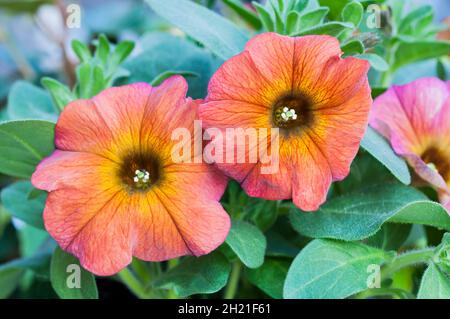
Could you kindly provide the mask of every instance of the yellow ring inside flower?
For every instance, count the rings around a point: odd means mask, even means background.
[[[448,183],[450,183],[450,157],[446,156],[444,151],[433,145],[425,149],[421,156],[422,159],[426,164],[433,165],[438,172],[444,179]]]

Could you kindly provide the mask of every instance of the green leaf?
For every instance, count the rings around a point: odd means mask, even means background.
[[[79,79],[78,88],[77,86],[78,94],[79,98],[86,99],[90,98],[92,97],[91,93],[93,84],[93,64],[91,67],[91,64],[87,63],[83,63],[78,66],[76,70],[78,81]]]
[[[34,189],[29,181],[19,181],[8,186],[1,191],[1,202],[5,209],[13,216],[37,228],[45,229],[44,226],[42,215],[44,208],[47,195],[45,193],[41,193],[38,197],[31,199],[28,198],[29,193]]]
[[[389,222],[400,223],[406,223],[419,224],[431,226],[441,229],[450,230],[450,216],[448,212],[441,204],[435,202],[427,201],[415,203],[406,209],[399,212],[390,218]]]
[[[263,233],[256,227],[246,222],[242,221],[233,220],[231,229],[226,240],[226,242],[246,266],[250,268],[258,268],[263,264],[266,247],[266,239]]]
[[[237,54],[242,51],[248,38],[241,30],[229,21],[208,9],[191,1],[185,0],[167,0],[163,1],[155,0],[145,0],[157,14],[166,19],[211,50],[215,54],[225,60]]]
[[[181,75],[185,77],[190,77],[188,76],[196,77],[200,76],[197,73],[188,71],[165,71],[157,76],[152,80],[150,84],[153,86],[157,86],[163,82],[165,80],[175,75]]]
[[[446,41],[425,41],[407,42],[401,41],[395,53],[395,58],[391,69],[396,70],[405,65],[429,59],[431,59],[450,54],[450,42]]]
[[[366,131],[365,135],[361,142],[361,146],[388,169],[398,180],[405,184],[409,184],[411,181],[411,176],[407,165],[405,161],[397,155],[394,152],[389,144],[385,139],[369,126]]]
[[[385,87],[372,87],[371,90],[372,88],[371,96],[372,94],[372,99],[374,99],[381,95],[382,94],[386,92],[387,88]]]
[[[84,62],[88,62],[92,59],[92,55],[89,49],[85,44],[80,41],[75,39],[76,40],[73,40],[71,44],[74,52],[77,56],[79,60],[82,64]]]
[[[266,260],[262,266],[256,269],[247,269],[246,272],[247,278],[250,282],[263,291],[272,298],[281,299],[283,294],[283,284],[285,280],[288,270],[289,266],[289,262],[287,260],[270,258]]]
[[[266,31],[267,31],[271,32],[275,30],[275,28],[270,12],[263,6],[256,2],[252,2],[252,3],[255,8],[257,12]]]
[[[53,3],[52,0],[23,0],[19,1],[11,0],[0,0],[0,8],[3,10],[9,11],[13,13],[23,13],[21,12],[29,13],[33,13],[42,5],[49,4]]]
[[[309,214],[304,213],[293,207],[290,217],[294,229],[304,236],[315,238],[331,238],[351,241],[364,239],[376,233],[385,222],[411,223],[428,225],[445,229],[450,229],[450,216],[442,205],[428,200],[424,194],[414,188],[398,184],[385,184],[374,186],[352,193],[331,199],[316,212]]]
[[[262,24],[257,15],[253,12],[244,7],[240,1],[236,0],[223,0],[224,4],[225,4],[236,13],[245,21],[251,25],[254,28],[258,30],[262,28]]]
[[[13,120],[26,119],[39,119],[52,121],[56,121],[57,115],[50,96],[46,91],[25,81],[16,81],[12,87],[8,96],[7,112],[9,119]]]
[[[153,286],[163,289],[174,289],[177,295],[181,297],[185,297],[195,294],[209,294],[217,292],[226,285],[231,269],[230,265],[225,257],[217,251],[208,255],[200,257],[187,257],[183,259],[179,265],[163,274],[153,282]]]
[[[194,98],[203,98],[207,93],[207,88],[209,80],[221,61],[214,59],[210,53],[181,38],[158,32],[151,32],[143,37],[139,43],[142,48],[143,52],[125,62],[122,66],[128,70],[131,75],[126,79],[126,83],[146,82],[150,83],[159,76],[167,72],[189,72],[198,76],[187,76],[188,87],[189,85],[188,95]]]
[[[364,12],[364,9],[362,5],[358,2],[353,0],[345,5],[341,13],[342,21],[351,23],[356,27],[358,27],[362,20]]]
[[[324,34],[329,35],[334,37],[338,37],[343,31],[347,30],[351,30],[353,27],[352,25],[347,23],[341,22],[329,22],[321,25],[309,28],[305,30],[303,30],[291,36],[317,35],[322,35]]]
[[[29,178],[34,171],[37,164],[45,157],[51,154],[54,148],[54,128],[55,124],[51,122],[40,120],[22,120],[5,122],[0,124],[0,172],[11,176]]]
[[[275,32],[279,33],[280,34],[285,34],[285,28],[282,16],[281,17],[282,12],[282,8],[280,8],[280,6],[275,5],[273,1],[270,1],[271,7],[272,5],[272,10],[274,14],[275,18]],[[283,2],[278,2],[279,4]]]
[[[337,0],[339,1],[333,0],[318,0],[320,6],[328,7],[330,10],[329,16],[330,20],[340,20],[342,15],[341,16],[342,11],[347,4],[353,0]]]
[[[301,12],[302,11],[308,6],[309,2],[309,0],[298,0],[293,2],[296,2],[294,8],[297,12]]]
[[[419,299],[450,299],[450,280],[434,263],[430,263],[423,276],[421,282],[417,297]]]
[[[106,88],[106,82],[105,75],[103,71],[103,68],[97,65],[93,68],[93,73],[92,82],[90,90],[89,97],[92,97],[96,95]]]
[[[70,91],[68,87],[53,79],[48,77],[41,78],[42,85],[49,91],[56,106],[57,106],[58,110],[62,111],[67,104],[76,99],[76,96]]]
[[[322,7],[317,9],[306,12],[301,15],[299,22],[299,28],[304,30],[315,26],[322,23],[324,18],[326,17],[329,11],[330,10],[326,7]]]
[[[364,59],[370,62],[371,65],[375,70],[383,72],[389,70],[389,66],[388,64],[383,58],[376,54],[368,53],[364,53],[366,54],[361,54],[354,56],[358,58]]]
[[[433,18],[433,6],[426,5],[418,8],[408,13],[406,17],[402,19],[398,31],[401,34],[413,34],[416,32],[422,31],[416,28],[418,23],[419,24],[425,20],[429,20],[430,17]],[[420,33],[415,33],[418,34]]]
[[[12,294],[18,286],[26,270],[30,269],[40,274],[47,269],[50,261],[50,255],[47,253],[40,253],[30,257],[14,260],[0,266],[0,299],[6,298]]]
[[[368,267],[371,265],[380,265],[391,257],[388,253],[378,249],[367,246],[357,242],[342,242],[338,241],[317,239],[308,244],[297,256],[294,260],[289,269],[284,286],[283,298],[314,299],[327,299],[345,298],[361,291],[367,289]]]
[[[398,250],[405,242],[409,236],[412,228],[412,224],[403,224],[385,223],[381,228],[376,234],[368,238],[365,242],[366,244],[382,249],[386,251],[394,250]]]
[[[98,38],[98,42],[96,50],[95,55],[103,64],[104,65],[106,65],[110,51],[110,46],[109,42],[107,38],[104,34],[101,34]]]
[[[299,27],[300,18],[300,14],[296,11],[292,11],[287,15],[286,24],[286,30],[287,34],[292,34],[297,32]]]
[[[365,51],[364,45],[361,41],[357,40],[352,40],[346,43],[341,46],[341,50],[343,51],[345,55],[350,56],[348,55],[361,54]]]
[[[60,298],[65,299],[98,299],[98,292],[94,275],[82,268],[79,263],[78,259],[57,247],[54,252],[51,261],[51,268],[50,275],[51,283],[53,288]]]
[[[110,70],[114,70],[130,55],[133,50],[135,45],[134,42],[130,41],[122,41],[115,47],[114,51],[110,57],[108,62],[109,64],[109,68]]]

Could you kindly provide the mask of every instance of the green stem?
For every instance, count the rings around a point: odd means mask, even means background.
[[[398,256],[390,263],[386,267],[382,269],[381,274],[381,278],[384,279],[390,278],[395,273],[401,269],[410,266],[423,263],[427,263],[433,255],[435,247],[431,247],[420,250],[416,250],[408,252]]]
[[[237,261],[233,263],[232,271],[231,272],[230,279],[228,283],[224,294],[224,298],[227,299],[232,299],[235,297],[237,290],[239,282],[242,265],[239,261]]]
[[[392,76],[390,71],[389,70],[382,73],[380,81],[380,86],[384,88],[388,88],[390,85],[392,80]]]
[[[131,271],[129,268],[124,269],[118,273],[118,275],[121,280],[138,298],[144,299],[148,298],[148,295],[145,288],[142,284],[135,276]]]

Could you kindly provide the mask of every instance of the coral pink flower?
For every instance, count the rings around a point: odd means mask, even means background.
[[[350,165],[356,154],[367,125],[369,109],[372,102],[367,77],[369,66],[367,61],[351,57],[341,59],[341,52],[338,40],[329,36],[286,37],[273,33],[265,33],[253,38],[242,53],[225,62],[212,78],[205,103],[200,106],[199,115],[206,128],[215,127],[224,130],[228,128],[278,128],[279,152],[279,171],[272,174],[261,174],[262,163],[215,163],[227,175],[237,180],[249,195],[274,200],[293,198],[293,202],[302,209],[308,211],[317,210],[324,201],[332,181],[342,180],[348,175]],[[268,149],[275,139],[269,132]]]
[[[450,210],[450,85],[436,78],[423,78],[402,86],[393,86],[375,100],[370,116],[370,125],[380,132],[384,136],[389,139],[396,153],[404,157],[414,169],[419,177],[433,186],[438,192],[442,203]]]
[[[187,84],[183,78],[176,76],[167,80],[157,88],[143,83],[107,89],[92,99],[75,101],[69,104],[62,113],[56,126],[55,141],[57,149],[53,154],[41,162],[32,177],[32,185],[49,192],[44,213],[45,227],[62,248],[78,257],[85,268],[98,275],[112,275],[131,263],[132,256],[148,261],[160,261],[184,255],[201,255],[210,252],[224,241],[230,226],[229,216],[218,202],[226,186],[226,178],[204,163],[173,163],[171,154],[174,143],[171,138],[172,131],[177,128],[187,128],[192,132],[199,102],[186,98]]]

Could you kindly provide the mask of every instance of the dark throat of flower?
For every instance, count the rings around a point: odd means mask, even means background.
[[[291,93],[291,92],[282,96],[276,100],[272,107],[272,121],[273,125],[288,133],[310,126],[313,121],[312,101],[304,94],[299,92]]]
[[[434,146],[430,146],[422,153],[421,157],[424,162],[431,168],[437,170],[439,174],[443,177],[447,184],[450,184],[450,156],[445,152]]]
[[[118,174],[119,179],[128,192],[132,193],[135,192],[146,192],[153,186],[157,184],[161,181],[162,173],[162,168],[161,163],[157,155],[150,153],[152,152],[134,151],[129,151],[123,157]]]

